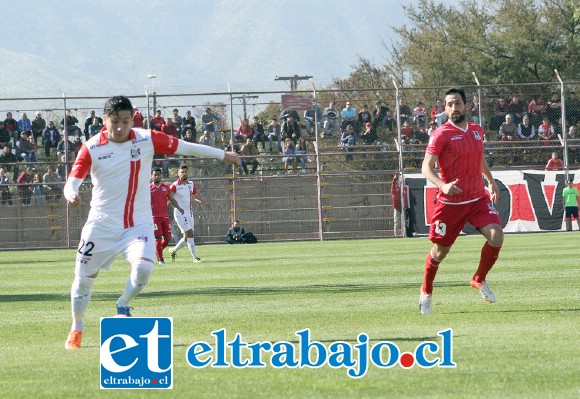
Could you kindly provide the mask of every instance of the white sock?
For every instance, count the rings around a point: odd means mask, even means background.
[[[127,282],[123,293],[117,302],[117,306],[122,307],[128,307],[132,299],[140,293],[147,283],[152,272],[154,265],[151,261],[140,260],[133,264],[132,265],[132,270]]]
[[[196,258],[198,257],[195,246],[194,239],[195,238],[188,238],[187,241],[187,245],[192,255]]]
[[[172,251],[175,252],[176,252],[180,249],[186,245],[186,241],[185,237],[182,237],[178,243],[175,246]]]
[[[71,306],[73,322],[72,323],[71,330],[84,331],[84,316],[90,300],[92,291],[92,287],[96,279],[88,277],[75,276],[71,288]]]

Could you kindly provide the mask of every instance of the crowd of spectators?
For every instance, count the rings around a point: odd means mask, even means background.
[[[311,154],[309,141],[314,141],[317,130],[324,143],[335,143],[339,150],[344,151],[346,162],[354,160],[353,152],[384,149],[387,143],[378,140],[391,141],[397,137],[396,107],[391,108],[380,100],[375,101],[374,107],[346,100],[341,105],[332,100],[323,110],[316,105],[300,114],[293,110],[283,110],[280,115],[264,123],[256,117],[241,120],[239,125],[233,129],[233,149],[243,156],[240,173],[254,174],[265,158],[264,154],[279,154],[276,158],[288,172],[305,172]],[[27,205],[35,194],[40,198],[57,200],[61,197],[52,193],[52,187],[63,183],[66,177],[66,163],[72,163],[84,142],[100,132],[104,121],[93,111],[81,123],[70,110],[60,121],[46,120],[39,110],[31,120],[24,111],[15,118],[12,112],[7,112],[5,120],[0,120],[0,177],[2,204],[9,205],[14,200],[7,197],[18,192],[22,204]],[[573,90],[568,93],[565,104],[565,119],[568,130],[565,135],[562,128],[562,103],[559,92],[554,91],[547,96],[543,95],[526,96],[518,94],[502,97],[484,98],[481,105],[476,94],[467,106],[467,117],[472,121],[484,125],[487,141],[499,141],[507,143],[536,141],[539,145],[552,145],[564,137],[571,139],[569,149],[574,163],[580,161],[580,146],[576,141],[575,132],[580,121],[580,103]],[[134,108],[133,127],[150,127],[190,142],[223,148],[232,147],[223,129],[221,117],[207,106],[198,123],[189,109],[182,118],[178,109],[173,109],[171,115],[165,115],[159,108],[149,122],[138,108]],[[398,104],[402,144],[426,144],[432,132],[447,119],[442,100],[428,101],[418,100],[410,102],[400,97]],[[155,166],[162,168],[164,177],[168,177],[171,164],[164,156],[156,156]],[[10,189],[15,183],[23,186],[17,190]],[[68,140],[63,135],[66,128]]]

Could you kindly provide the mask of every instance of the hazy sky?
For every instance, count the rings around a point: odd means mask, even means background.
[[[380,65],[384,63],[386,54],[383,44],[397,39],[391,28],[408,22],[400,0],[367,0],[360,2],[349,0],[324,1],[320,0],[152,0],[101,0],[97,2],[85,0],[60,0],[56,2],[37,0],[20,0],[11,17],[6,11],[0,29],[0,56],[3,60],[3,72],[0,76],[0,85],[6,94],[16,93],[54,95],[65,91],[79,95],[109,94],[112,90],[129,93],[142,92],[145,85],[152,89],[153,81],[147,76],[154,73],[157,92],[176,93],[180,92],[199,93],[226,91],[229,83],[232,91],[267,90],[284,90],[288,88],[287,82],[275,81],[275,76],[312,75],[316,84],[327,85],[335,78],[346,78],[362,56]],[[460,0],[447,0],[445,4],[457,4]]]

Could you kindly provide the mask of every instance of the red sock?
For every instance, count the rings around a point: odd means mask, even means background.
[[[431,252],[428,253],[426,260],[424,274],[424,279],[422,287],[422,291],[427,294],[432,294],[433,288],[433,284],[436,274],[438,270],[438,267],[441,261],[437,260],[431,256]]]
[[[498,258],[501,247],[495,247],[491,245],[486,241],[482,248],[481,252],[481,256],[479,266],[473,278],[474,281],[479,283],[485,281],[487,275],[495,263]]]
[[[161,248],[162,252],[164,248],[165,249],[168,246],[169,242],[163,238],[161,240]]]
[[[159,260],[163,258],[163,252],[162,241],[160,240],[156,240],[155,244],[158,261]]]

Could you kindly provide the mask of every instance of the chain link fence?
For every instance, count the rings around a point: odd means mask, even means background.
[[[163,168],[165,182],[170,183],[176,179],[178,165],[183,162],[189,164],[190,176],[197,184],[202,197],[213,205],[211,209],[198,207],[194,210],[196,241],[202,243],[223,242],[227,229],[236,218],[262,241],[309,240],[403,236],[402,223],[395,223],[391,185],[395,175],[419,173],[430,130],[445,121],[442,105],[445,87],[426,88],[379,88],[371,90],[338,90],[302,91],[293,94],[310,97],[321,111],[312,122],[304,118],[304,111],[299,112],[302,134],[306,135],[306,123],[310,129],[307,152],[286,165],[274,139],[273,152],[261,145],[254,174],[248,157],[249,175],[241,168],[233,170],[222,163],[212,160],[172,157],[155,160],[154,165]],[[580,161],[579,140],[575,134],[580,118],[580,108],[574,92],[580,81],[562,84],[546,83],[525,85],[467,86],[467,118],[484,126],[486,158],[493,171],[520,169],[544,170],[553,152],[562,162],[561,169],[566,173]],[[61,177],[67,175],[74,156],[67,152],[62,159],[53,148],[46,157],[41,137],[37,137],[38,157],[36,162],[0,162],[4,179],[0,187],[0,249],[75,247],[87,214],[91,187],[89,178],[82,186],[84,206],[78,209],[69,208],[58,194],[65,182],[43,182],[42,178],[51,165]],[[271,120],[282,112],[280,98],[285,92],[266,92],[177,94],[131,97],[134,104],[151,116],[158,109],[165,118],[171,117],[175,108],[182,117],[188,109],[197,121],[197,137],[201,137],[201,116],[209,106],[219,117],[219,139],[213,145],[223,148],[231,139],[242,119],[257,116],[266,129]],[[33,117],[40,110],[45,121],[51,120],[64,134],[61,123],[67,111],[72,111],[82,132],[92,109],[99,116],[106,97],[0,99],[0,113],[12,112],[17,120],[25,112]],[[356,141],[340,140],[349,123],[338,117],[339,131],[330,136],[322,114],[332,100],[339,114],[348,104],[357,111],[352,123]],[[38,180],[17,182],[20,175],[29,167]],[[366,121],[375,137],[368,141],[364,136]]]

